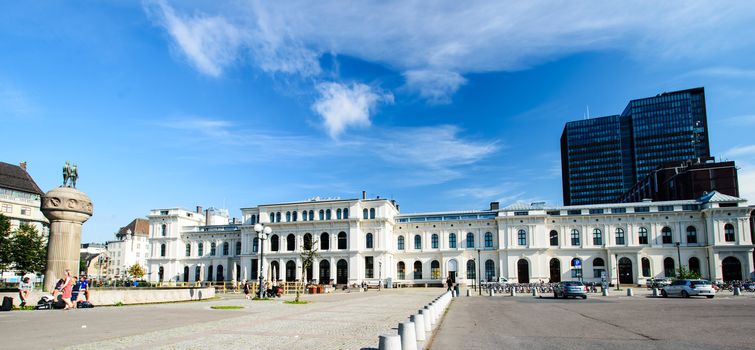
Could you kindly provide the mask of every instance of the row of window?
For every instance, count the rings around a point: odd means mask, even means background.
[[[228,256],[229,252],[230,246],[228,242],[224,242],[222,245],[222,256]],[[204,256],[204,243],[201,242],[197,244],[197,256]],[[187,257],[192,256],[192,247],[191,243],[187,243],[185,247],[185,256]],[[210,255],[213,256],[217,255],[217,244],[213,242],[210,246]],[[235,255],[241,255],[241,242],[235,242]],[[166,244],[161,244],[160,249],[160,256],[165,258],[166,254]]]
[[[727,223],[724,227],[724,238],[726,242],[735,242],[735,233],[733,225]],[[687,243],[692,244],[698,243],[697,229],[693,226],[689,226],[686,231]],[[673,244],[673,236],[671,228],[665,227],[661,230],[662,244]],[[615,245],[626,245],[626,237],[624,229],[618,227],[615,231]],[[645,245],[649,244],[648,231],[645,227],[640,227],[638,233],[638,242]],[[581,237],[578,229],[571,229],[570,242],[572,246],[579,246],[581,242]],[[599,246],[603,244],[603,234],[601,230],[597,228],[593,230],[593,245]],[[525,230],[521,229],[517,231],[517,245],[522,246],[527,246],[527,234]],[[551,230],[549,236],[549,245],[554,246],[559,246],[559,233],[555,230]],[[484,236],[484,248],[493,248],[493,234],[487,231]],[[466,236],[466,248],[475,248],[474,241],[474,234],[470,232]],[[414,235],[414,249],[418,250],[422,249],[422,237],[419,235]],[[456,233],[449,233],[449,248],[457,248]],[[438,234],[432,234],[431,239],[431,249],[438,249]],[[397,250],[405,250],[405,242],[403,236],[399,236],[397,242]]]
[[[330,233],[324,232],[320,235],[319,246],[319,250],[330,250]],[[342,250],[348,249],[347,234],[342,231],[337,234],[337,249]],[[285,239],[286,251],[296,251],[296,236],[293,234],[288,234]],[[277,235],[272,235],[270,238],[270,249],[274,252],[280,251],[281,247],[280,237]],[[307,233],[303,236],[304,250],[310,250],[314,242],[312,234]],[[367,247],[372,249],[373,242],[373,238],[371,233],[367,233]],[[256,252],[258,244],[258,238],[254,238],[253,251]]]
[[[283,219],[285,216],[285,222],[296,222],[299,218],[299,212],[295,211],[287,211],[283,217],[282,212],[272,212],[269,214],[271,223],[284,222]],[[339,208],[335,210],[335,220],[344,220],[349,219],[349,208]],[[332,220],[333,211],[330,209],[321,209],[318,213],[319,220]],[[315,210],[305,211],[307,210],[301,212],[301,217],[302,221],[315,221]],[[363,209],[363,219],[375,219],[376,213],[375,207],[370,209]],[[258,222],[258,215],[251,215],[251,224],[254,224]]]
[[[493,234],[487,231],[484,235],[484,248],[493,248]],[[475,248],[475,241],[474,234],[470,232],[466,236],[466,248]],[[431,234],[431,249],[438,249],[439,245],[439,238],[438,234]],[[449,233],[449,248],[457,248],[457,238],[455,233]],[[414,249],[418,250],[422,249],[422,238],[419,234],[414,236]],[[397,240],[397,250],[405,250],[405,241],[404,236],[399,236]]]

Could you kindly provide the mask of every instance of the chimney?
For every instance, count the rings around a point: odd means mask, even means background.
[[[396,209],[399,213],[400,211],[400,205],[396,204]]]
[[[366,198],[366,191],[362,191],[362,200],[365,200]]]
[[[205,225],[210,225],[210,209],[208,209],[204,211],[205,217]]]
[[[499,207],[500,203],[498,202],[490,202],[490,209],[491,211],[495,210],[499,210]]]
[[[27,162],[24,161],[19,163],[20,168],[24,170],[25,172],[27,169]]]
[[[196,206],[196,213],[200,213],[200,215],[203,211],[203,207],[201,206]]]

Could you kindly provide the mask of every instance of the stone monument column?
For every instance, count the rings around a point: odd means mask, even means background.
[[[64,276],[65,270],[69,269],[74,276],[78,275],[79,266],[82,224],[90,218],[93,212],[93,206],[89,197],[84,193],[72,187],[58,187],[46,193],[43,198],[41,208],[42,212],[50,220],[47,263],[44,284],[46,290],[50,291],[54,288],[56,281]]]

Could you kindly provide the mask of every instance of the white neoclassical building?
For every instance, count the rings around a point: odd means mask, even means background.
[[[713,192],[696,200],[548,207],[543,203],[516,203],[502,209],[494,202],[488,210],[401,214],[395,201],[383,199],[330,199],[263,205],[242,209],[242,223],[231,223],[228,219],[206,212],[177,209],[155,209],[149,214],[151,253],[147,263],[151,281],[231,281],[254,280],[258,279],[260,250],[254,223],[270,226],[273,232],[264,243],[264,276],[268,279],[294,281],[302,278],[300,253],[305,245],[314,244],[319,254],[312,268],[305,272],[307,280],[337,284],[372,282],[389,278],[395,282],[438,284],[451,277],[462,283],[472,284],[479,277],[485,280],[505,279],[521,282],[555,281],[574,279],[598,282],[604,274],[609,280],[629,284],[642,284],[647,278],[673,276],[680,264],[713,280],[748,280],[753,270],[753,224],[755,207],[747,207],[746,200]]]

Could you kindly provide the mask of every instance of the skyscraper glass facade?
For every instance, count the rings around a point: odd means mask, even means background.
[[[566,123],[561,139],[562,174],[564,205],[572,205],[607,203],[617,201],[622,194],[656,167],[666,162],[709,156],[704,93],[703,87],[687,90],[665,93],[652,97],[630,101],[622,114]]]

